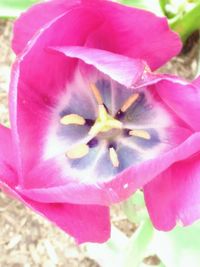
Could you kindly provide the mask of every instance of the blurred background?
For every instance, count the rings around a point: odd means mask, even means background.
[[[31,266],[46,267],[99,267],[98,263],[91,259],[91,255],[87,253],[85,245],[77,246],[74,240],[48,222],[19,203],[15,200],[9,198],[0,191],[0,267],[33,267]],[[12,36],[12,30],[14,21],[17,16],[30,5],[34,2],[25,0],[7,1],[0,0],[0,94],[0,123],[9,126],[7,95],[9,86],[9,79],[12,62],[14,61],[15,57],[10,47]],[[177,74],[187,79],[191,79],[195,77],[199,71],[199,54],[200,50],[199,31],[195,29],[188,39],[185,42],[184,47],[180,55],[172,60],[159,71]],[[112,208],[112,223],[128,237],[137,229],[137,225],[129,222],[126,217],[120,209],[120,205]],[[160,263],[158,258],[153,255],[144,260],[147,265],[151,266],[155,266]],[[123,1],[127,4],[134,4],[144,7],[144,1]],[[169,17],[173,17],[173,12],[177,12],[175,7],[170,9],[168,5],[168,13]],[[159,8],[151,4],[150,8],[154,8],[157,13]]]

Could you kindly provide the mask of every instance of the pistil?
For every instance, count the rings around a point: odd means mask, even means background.
[[[99,105],[99,110],[98,117],[95,123],[91,128],[89,132],[89,135],[95,136],[99,133],[101,132],[105,132],[110,130],[114,128],[119,129],[123,128],[122,127],[122,123],[118,120],[109,115],[106,110],[104,106],[105,105]]]

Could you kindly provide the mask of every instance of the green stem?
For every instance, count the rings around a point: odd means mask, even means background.
[[[137,267],[141,264],[146,252],[149,245],[153,237],[154,230],[150,220],[148,218],[147,220],[142,222],[140,226],[132,236],[129,240],[126,248],[124,251],[123,258],[124,258],[122,267]]]
[[[170,21],[169,22],[171,29],[179,34],[183,42],[185,42],[187,39],[192,33],[200,28],[200,2],[198,2],[192,9],[184,14],[180,17],[180,16]]]
[[[164,12],[162,13],[166,15],[165,7],[168,2],[167,0],[159,0],[159,4],[161,8],[161,10]]]

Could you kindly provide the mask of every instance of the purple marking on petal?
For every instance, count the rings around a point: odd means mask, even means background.
[[[79,140],[83,138],[87,135],[90,128],[86,125],[60,125],[60,126],[57,132],[57,135],[62,138],[65,139],[70,142],[77,142],[77,140]]]
[[[78,159],[71,160],[71,158],[69,161],[71,168],[79,169],[80,171],[80,169],[85,170],[86,168],[90,168],[93,164],[95,160],[98,155],[98,153],[100,149],[100,148],[101,147],[97,146],[93,148],[90,148],[89,152],[85,157]]]
[[[145,129],[145,131],[146,131],[150,134],[151,138],[150,139],[146,139],[135,136],[130,136],[130,140],[142,147],[145,148],[151,148],[159,144],[160,144],[161,141],[158,135],[158,134],[155,129]]]
[[[94,125],[95,121],[94,120],[86,119],[85,122],[86,120],[86,125],[90,127]]]
[[[161,141],[157,132],[155,129],[146,129],[145,127],[145,131],[148,132],[151,138],[149,139],[147,139],[140,137],[132,135],[131,135],[128,133],[132,130],[130,129],[124,129],[123,131],[123,135],[124,137],[129,139],[129,143],[130,142],[137,144],[143,148],[151,148],[161,143]],[[142,128],[141,130],[143,130]]]
[[[92,148],[98,145],[98,139],[96,138],[91,139],[88,143],[87,143],[90,148]]]
[[[112,177],[112,176],[117,174],[118,173],[118,169],[114,167],[110,159],[108,150],[105,150],[105,151],[99,160],[96,166],[95,172],[97,176],[99,179],[107,177]]]
[[[110,112],[111,110],[111,94],[112,96],[111,88],[111,84],[110,80],[106,79],[100,79],[98,80],[97,80],[95,84],[97,87],[103,99],[104,104],[107,108]]]
[[[119,110],[115,116],[115,119],[119,120],[123,120],[126,114],[127,113],[125,113],[120,110]]]
[[[121,146],[117,151],[118,159],[120,163],[118,168],[118,172],[120,172],[124,170],[126,168],[140,161],[141,158],[140,157],[139,153],[135,150],[126,146]]]
[[[109,141],[108,148],[114,148],[116,151],[117,147],[117,142],[116,142],[113,140],[114,141],[110,142]]]

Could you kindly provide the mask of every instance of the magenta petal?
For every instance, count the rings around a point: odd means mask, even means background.
[[[38,174],[40,178],[40,183],[38,188],[33,188],[27,189],[19,187],[18,190],[24,195],[34,200],[37,200],[41,202],[69,202],[77,204],[89,204],[108,205],[119,202],[130,196],[137,189],[142,187],[168,168],[176,162],[186,159],[200,150],[200,133],[195,133],[180,145],[155,159],[146,161],[144,163],[136,165],[125,170],[109,182],[90,184],[81,183],[74,180],[68,181],[67,184],[59,183],[63,181],[61,172],[56,177],[55,174],[59,170],[56,170],[56,165],[51,162],[43,170],[43,176],[39,169]],[[51,186],[51,182],[56,183],[57,179],[57,186]],[[37,183],[35,180],[35,187]],[[48,176],[48,182],[46,179]]]
[[[129,87],[135,83],[141,78],[144,71],[146,65],[144,61],[138,60],[109,52],[108,51],[91,48],[82,47],[76,46],[69,46],[65,47],[54,47],[50,49],[60,52],[69,57],[76,58],[82,60],[87,64],[92,65],[105,74],[109,75],[113,79],[118,82],[128,87]]]
[[[85,14],[87,14],[89,9],[93,14],[93,16],[88,15],[89,20],[93,20],[97,17],[101,17],[103,22],[101,26],[94,31],[91,31],[86,41],[88,46],[104,49],[116,53],[131,57],[145,60],[150,66],[153,69],[157,68],[163,64],[172,57],[179,53],[181,46],[181,42],[177,34],[173,33],[170,29],[165,18],[160,18],[149,12],[134,8],[127,7],[110,1],[92,0],[79,1],[56,0],[36,5],[23,14],[16,23],[15,28],[15,33],[13,43],[14,50],[18,53],[22,51],[26,44],[33,36],[36,33],[52,20],[69,11],[78,7],[83,9]],[[57,28],[57,33],[60,32],[61,28]]]
[[[72,0],[68,1],[64,0],[56,0],[52,1],[49,1],[44,3],[40,3],[32,7],[26,12],[21,15],[19,19],[15,22],[14,29],[14,36],[12,44],[13,49],[17,55],[18,54],[25,48],[25,47],[29,40],[33,37],[35,33],[47,23],[55,18],[60,15],[66,12],[76,4],[77,4],[81,1],[79,0]]]
[[[110,226],[109,209],[103,206],[87,205],[76,205],[65,203],[41,203],[34,201],[28,199],[22,196],[16,191],[5,184],[0,182],[0,188],[1,186],[5,192],[14,197],[39,214],[43,216],[56,225],[64,231],[74,237],[78,243],[91,242],[104,243],[110,236]]]
[[[181,222],[184,225],[188,225],[192,223],[196,220],[200,218],[200,175],[199,177],[200,169],[200,157],[197,153],[197,155],[190,158],[176,163],[169,168],[158,176],[148,184],[144,187],[144,191],[146,203],[151,219],[155,227],[160,230],[170,230],[175,226],[177,222]]]
[[[177,34],[171,31],[167,23],[166,18],[160,18],[149,12],[131,7],[125,6],[109,1],[100,1],[88,0],[83,1],[92,7],[104,16],[104,25],[89,36],[87,45],[91,47],[95,47],[110,51],[130,57],[146,60],[151,69],[156,69],[162,65],[172,57],[176,55],[180,52],[182,46],[181,41]]]
[[[200,76],[199,76],[191,83],[197,88],[199,88],[200,91]]]
[[[76,239],[78,243],[89,242],[99,242],[97,243],[105,242],[109,238],[110,234],[109,210],[107,207],[91,205],[76,205],[65,203],[55,203],[57,204],[49,203],[40,203],[36,201],[29,200],[29,199],[22,196],[16,191],[17,183],[17,177],[16,166],[14,165],[16,161],[15,155],[13,149],[10,129],[4,127],[0,124],[0,188],[8,194],[15,198],[19,199],[23,203],[28,206],[41,215],[42,215],[66,232],[71,235]]]
[[[50,113],[57,103],[58,97],[65,91],[66,85],[70,78],[74,70],[73,60],[68,60],[60,54],[54,55],[47,53],[45,48],[49,46],[66,45],[71,44],[76,45],[76,43],[83,44],[89,32],[95,29],[99,25],[100,21],[99,16],[91,20],[92,13],[89,11],[85,13],[84,9],[78,8],[72,10],[66,14],[50,22],[44,26],[45,31],[35,35],[27,47],[23,54],[20,55],[13,68],[10,90],[10,102],[11,122],[13,134],[15,142],[18,146],[16,149],[23,165],[24,161],[29,163],[24,167],[29,170],[41,156],[41,151],[42,147],[41,142],[49,124]],[[58,33],[56,29],[64,29]],[[26,138],[22,138],[25,134]],[[34,146],[31,145],[34,141]]]
[[[200,128],[200,121],[199,117],[200,111],[200,87],[197,88],[194,84],[187,84],[185,85],[171,81],[164,80],[156,84],[156,88],[163,101],[183,120],[193,129],[199,132]]]
[[[11,133],[10,129],[7,128],[1,125],[0,126],[0,182],[2,181],[7,183],[10,185],[14,185],[17,183],[16,174],[13,173],[13,169],[16,162],[17,163],[14,152],[13,147]]]

